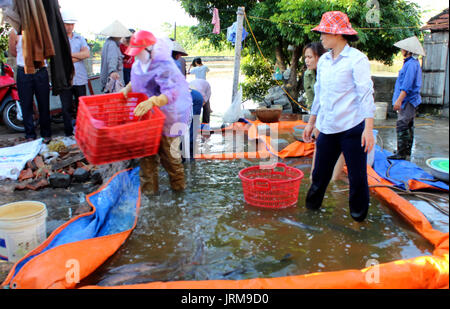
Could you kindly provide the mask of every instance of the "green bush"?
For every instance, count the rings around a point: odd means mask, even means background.
[[[88,40],[87,42],[90,48],[92,58],[93,57],[94,57],[101,54],[102,49],[105,41],[93,40]]]
[[[243,98],[244,100],[261,98],[265,96],[270,88],[277,85],[276,81],[272,80],[272,70],[269,64],[262,58],[259,56],[250,54],[242,58],[241,66],[241,70],[245,76],[245,81],[241,84],[243,91]]]
[[[0,61],[2,62],[6,62],[5,52],[8,51],[8,46],[9,34],[11,27],[7,24],[0,26]]]

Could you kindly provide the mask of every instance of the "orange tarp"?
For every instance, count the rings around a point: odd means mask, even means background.
[[[106,236],[88,239],[59,246],[42,253],[25,264],[15,277],[11,281],[17,265],[23,260],[40,252],[50,244],[56,236],[67,226],[73,222],[81,218],[89,216],[96,212],[96,207],[90,202],[90,197],[100,192],[118,175],[127,171],[122,171],[115,175],[97,191],[92,193],[87,196],[87,202],[92,207],[92,211],[78,216],[67,222],[58,228],[38,247],[30,252],[14,265],[8,276],[1,285],[17,289],[64,289],[75,288],[77,283],[76,278],[82,279],[88,276],[104,263],[108,258],[114,254],[127,239],[136,226],[139,212],[141,196],[140,189],[136,207],[136,216],[133,227],[129,230],[119,233]]]
[[[270,155],[277,156],[283,159],[290,157],[299,157],[312,156],[315,148],[315,143],[305,143],[298,141],[291,144],[279,152],[272,147],[270,137],[263,135],[258,135],[257,126],[263,124],[259,121],[252,122],[252,124],[236,123],[220,131],[224,132],[228,130],[237,131],[246,131],[249,138],[254,140],[256,139],[262,141],[266,147],[261,147],[257,152],[233,153],[200,154],[195,157],[196,159],[217,160],[251,159],[265,159],[270,157]],[[306,122],[300,121],[286,121],[270,124],[266,125],[280,131],[291,130],[296,126],[301,125],[306,125]]]

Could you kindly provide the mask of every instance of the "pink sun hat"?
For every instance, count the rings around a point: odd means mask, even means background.
[[[353,29],[348,17],[346,14],[340,11],[330,11],[332,12],[327,12],[323,14],[320,24],[316,27],[311,30],[313,31],[323,33],[331,34],[335,34],[357,36],[358,32]]]

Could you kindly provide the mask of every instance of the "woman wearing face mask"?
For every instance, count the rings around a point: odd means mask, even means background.
[[[320,133],[316,142],[316,161],[313,175],[312,184],[306,197],[306,208],[311,209],[317,209],[321,207],[326,190],[331,179],[334,167],[342,151],[347,164],[350,186],[349,202],[350,214],[354,220],[360,222],[364,221],[368,213],[369,203],[369,192],[367,176],[367,155],[374,146],[373,123],[375,108],[373,95],[374,91],[370,71],[370,64],[367,57],[356,49],[349,46],[347,42],[358,40],[357,33],[351,26],[346,14],[338,11],[324,13],[320,25],[312,30],[320,33],[323,46],[331,51],[323,55],[319,61],[317,71],[317,81],[315,85],[315,96],[308,125],[305,129],[303,137],[306,142],[312,142],[312,133],[316,126]]]
[[[137,117],[143,116],[155,106],[159,107],[166,117],[160,144],[158,155],[142,158],[140,164],[141,168],[140,173],[141,187],[144,195],[157,195],[159,190],[158,179],[159,174],[158,170],[159,160],[169,175],[171,188],[175,191],[181,191],[185,189],[185,179],[180,150],[180,136],[185,133],[182,129],[188,129],[192,118],[192,99],[187,82],[172,58],[172,42],[168,39],[156,39],[152,33],[147,31],[137,31],[131,38],[126,54],[137,57],[131,72],[131,82],[121,91],[126,98],[129,92],[143,92],[150,98],[137,106],[134,113]]]

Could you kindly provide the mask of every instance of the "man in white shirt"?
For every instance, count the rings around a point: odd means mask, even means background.
[[[73,84],[71,88],[65,89],[61,92],[60,97],[62,104],[63,115],[65,135],[68,136],[73,136],[73,128],[72,117],[76,118],[78,108],[79,98],[86,95],[86,86],[88,82],[88,74],[85,66],[84,59],[90,58],[90,51],[86,40],[80,35],[74,32],[74,27],[77,20],[67,11],[63,11],[62,14],[63,21],[65,26],[71,49],[73,62],[75,71],[75,75],[73,79]]]

